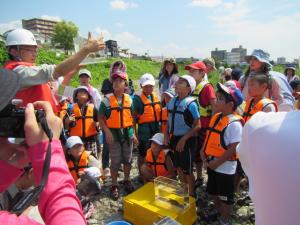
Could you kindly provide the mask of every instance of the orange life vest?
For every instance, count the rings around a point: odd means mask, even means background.
[[[70,158],[67,162],[68,167],[75,182],[75,184],[76,184],[79,177],[78,174],[79,171],[83,171],[86,168],[88,168],[88,163],[89,153],[87,151],[83,151],[83,152],[79,160],[78,164],[76,164],[74,160],[73,160],[71,156]]]
[[[246,122],[256,113],[260,111],[263,111],[265,107],[271,104],[273,104],[277,113],[278,109],[276,102],[268,98],[261,99],[257,104],[253,106],[254,98],[253,98],[246,100],[246,104],[243,116],[245,122]]]
[[[55,114],[57,111],[56,104],[56,100],[54,99],[50,88],[48,84],[39,84],[41,85],[36,85],[17,92],[15,98],[18,99],[22,99],[23,101],[22,105],[21,106],[25,107],[28,103],[32,103],[36,101],[48,101],[51,105]],[[4,68],[9,70],[13,70],[18,66],[24,66],[28,67],[35,66],[35,64],[26,62],[18,61],[9,61],[5,63]]]
[[[147,150],[146,159],[147,166],[151,169],[155,177],[162,176],[167,176],[169,172],[168,172],[166,164],[166,158],[168,151],[169,150],[161,150],[158,155],[156,159],[155,158],[151,148]]]
[[[206,138],[204,144],[204,151],[206,156],[211,157],[219,158],[220,157],[227,151],[227,147],[224,140],[224,136],[225,130],[229,124],[238,121],[242,123],[242,126],[244,123],[243,118],[240,116],[236,114],[232,114],[227,116],[222,116],[222,113],[218,113],[213,116],[211,120],[207,131]],[[237,159],[236,155],[229,160],[235,160]]]
[[[141,124],[155,122],[159,122],[160,120],[161,108],[161,104],[155,93],[152,93],[151,96],[152,101],[143,93],[140,95],[139,96],[142,102],[144,109],[144,111],[142,115],[138,115],[138,124]]]
[[[166,126],[168,122],[168,111],[167,107],[163,107],[165,108],[162,108],[161,113],[161,132],[164,133],[165,133],[166,129]]]
[[[62,121],[67,113],[68,106],[68,102],[65,102],[61,107],[60,103],[57,107],[58,110],[57,114],[59,118],[60,117]]]
[[[92,104],[87,104],[86,112],[85,115],[82,115],[81,111],[77,103],[76,103],[73,108],[73,113],[75,116],[76,122],[76,126],[69,129],[70,131],[70,136],[76,136],[83,137],[83,138],[97,135],[97,131],[94,120],[94,105]]]
[[[111,111],[110,117],[106,119],[106,124],[108,128],[112,128],[116,129],[121,128],[125,128],[133,126],[133,118],[131,113],[131,109],[132,101],[129,95],[124,93],[122,99],[122,106],[119,106],[117,99],[114,94],[110,94],[104,97],[108,98],[109,102],[109,108]]]

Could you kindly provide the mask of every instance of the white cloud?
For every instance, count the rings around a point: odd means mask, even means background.
[[[254,49],[259,48],[263,49],[271,54],[271,58],[274,59],[281,56],[285,56],[289,60],[299,57],[300,49],[299,41],[300,29],[298,22],[300,19],[300,13],[297,13],[284,16],[280,15],[270,19],[258,19],[255,14],[258,13],[250,8],[245,0],[239,0],[234,4],[227,8],[223,7],[215,16],[210,18],[211,20],[215,22],[215,31],[216,35],[223,35],[224,39],[228,41],[219,42],[217,47],[229,50],[233,47],[241,44],[248,49],[248,53]]]
[[[127,31],[116,34],[113,39],[117,40],[118,44],[121,48],[128,48],[132,50],[132,52],[138,51],[140,53],[145,51],[145,49],[143,46],[143,39]]]
[[[22,24],[20,20],[15,20],[17,21],[12,21],[5,23],[0,23],[0,32],[1,34],[9,30],[17,28],[22,28]]]
[[[62,18],[58,16],[43,15],[42,14],[41,18],[47,20],[59,21],[57,22],[62,21]]]
[[[122,0],[114,0],[110,2],[110,5],[112,9],[119,10],[125,10],[129,8],[137,8],[138,6],[139,5],[133,2],[126,2]]]
[[[222,0],[191,0],[193,1],[188,4],[190,6],[204,7],[208,7],[210,8],[218,6],[222,3]]]
[[[99,27],[96,27],[95,29],[96,33],[98,36],[102,35],[104,39],[104,40],[108,40],[111,39],[112,35],[111,34],[107,29]]]

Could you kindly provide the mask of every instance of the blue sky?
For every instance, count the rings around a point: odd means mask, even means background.
[[[89,30],[96,36],[103,32],[105,39],[114,39],[118,41],[121,48],[128,48],[133,52],[141,54],[147,52],[151,55],[160,56],[191,57],[203,58],[210,55],[210,51],[216,48],[230,51],[232,47],[237,47],[241,45],[247,48],[249,53],[256,48],[260,48],[270,53],[273,60],[284,55],[289,60],[300,57],[300,0],[294,0],[203,0],[81,0],[50,0],[17,0],[13,1],[3,1],[0,17],[0,33],[17,26],[21,26],[21,19],[29,19],[35,17],[62,19],[74,22],[79,28],[81,35],[86,36]]]

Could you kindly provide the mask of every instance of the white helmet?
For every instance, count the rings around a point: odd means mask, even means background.
[[[37,43],[33,34],[28,30],[19,28],[9,31],[6,35],[6,46],[23,45],[37,46]]]

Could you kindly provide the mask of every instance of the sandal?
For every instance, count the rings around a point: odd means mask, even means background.
[[[112,199],[115,201],[118,200],[119,196],[119,193],[118,186],[114,186],[116,185],[112,186],[111,187],[110,194]]]
[[[134,191],[134,187],[131,182],[132,181],[127,180],[125,181],[124,182],[125,191],[129,194],[133,192]]]

